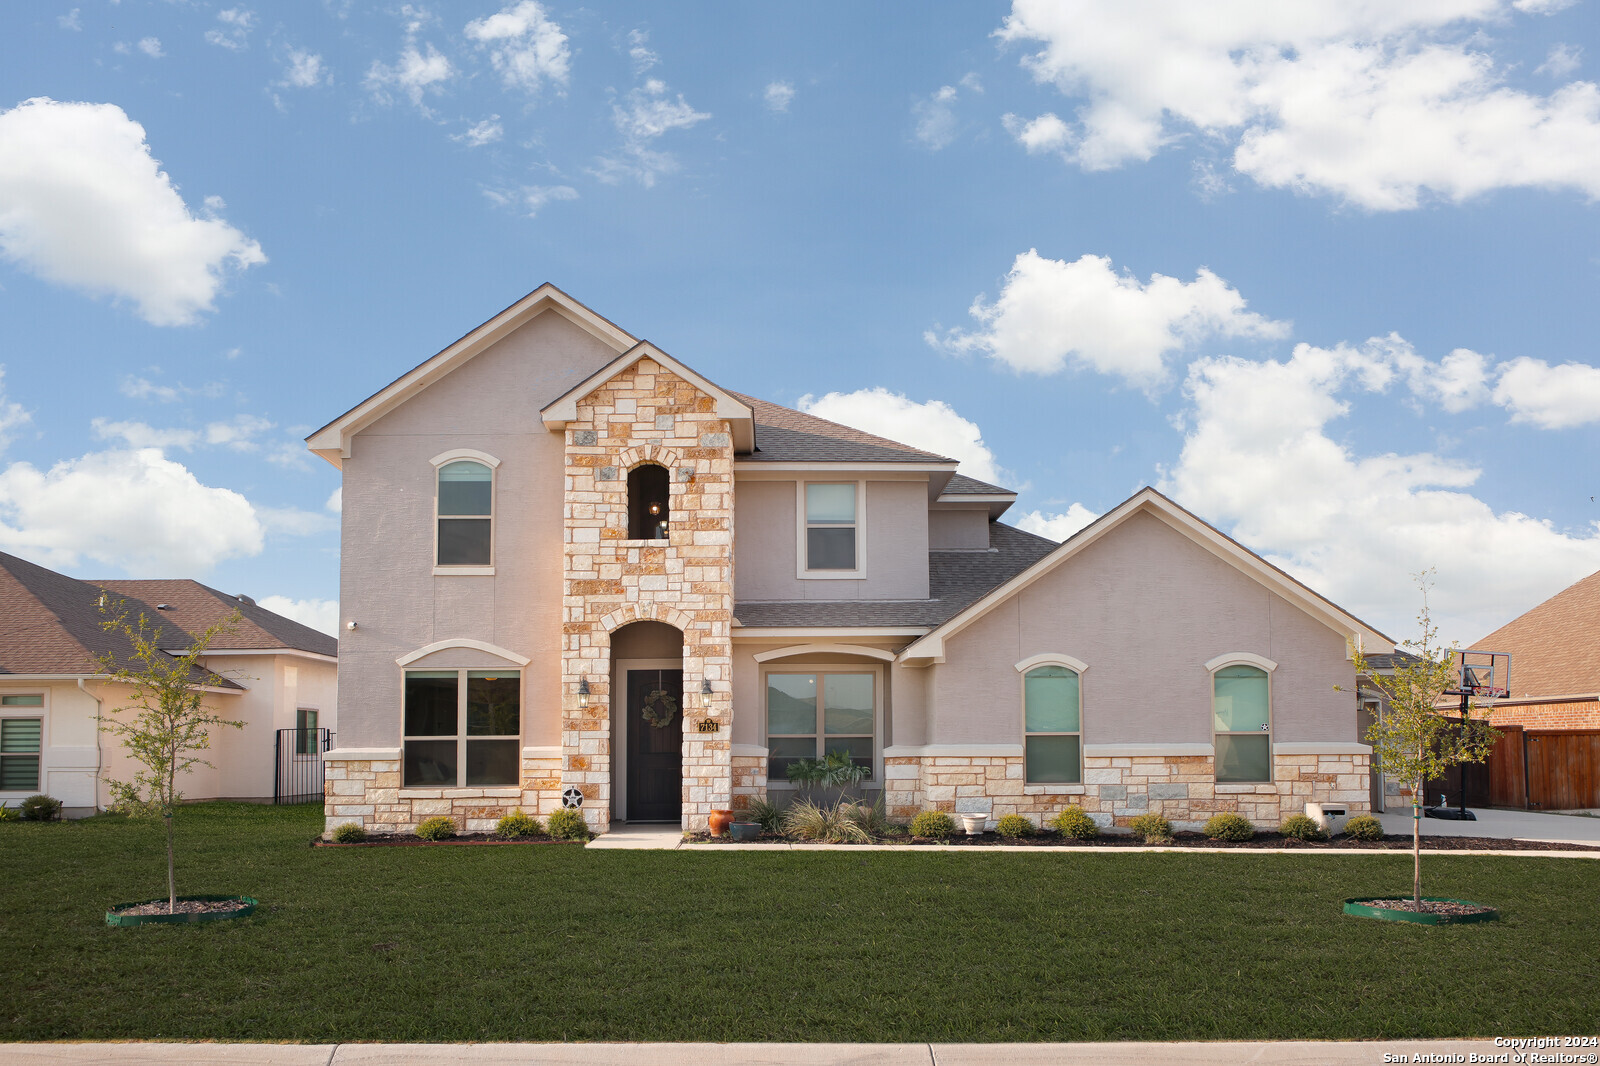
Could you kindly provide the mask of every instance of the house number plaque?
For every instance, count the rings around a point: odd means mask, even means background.
[[[719,724],[715,719],[707,718],[702,718],[697,724],[697,731],[700,733],[713,733],[717,732],[719,728]]]

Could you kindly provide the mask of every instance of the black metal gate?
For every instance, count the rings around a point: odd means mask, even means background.
[[[274,804],[289,804],[322,801],[325,789],[325,766],[323,755],[331,746],[332,731],[322,728],[287,728],[276,731],[274,797]]]

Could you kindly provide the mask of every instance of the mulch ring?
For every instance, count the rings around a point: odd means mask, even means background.
[[[566,844],[572,842],[545,837],[505,839],[490,833],[459,833],[452,837],[440,840],[426,840],[413,834],[372,834],[365,842],[341,843],[314,838],[311,843],[313,847],[332,848],[399,847],[420,846],[461,846],[553,844]]]
[[[211,900],[179,899],[169,912],[168,900],[157,900],[131,906],[111,909],[111,913],[121,916],[141,916],[173,914],[219,914],[232,913],[247,909],[255,904],[238,899]]]
[[[1408,851],[1413,847],[1410,835],[1388,835],[1378,841],[1359,841],[1344,836],[1325,841],[1303,841],[1274,832],[1259,832],[1250,841],[1232,842],[1211,839],[1198,832],[1185,831],[1156,846],[1200,850],[1287,849],[1313,851],[1341,849]],[[1148,847],[1141,838],[1128,834],[1108,834],[1089,840],[1066,838],[1052,831],[1042,831],[1033,837],[1006,838],[990,831],[978,836],[958,835],[947,840],[903,836],[878,839],[874,844],[902,844],[951,847],[1016,846],[1068,849],[1090,847]],[[1423,851],[1549,851],[1600,850],[1591,845],[1485,838],[1422,836],[1421,845]],[[713,838],[703,832],[690,836],[689,843],[718,845],[735,843],[729,837]],[[773,844],[797,843],[781,835],[764,833],[754,842]]]
[[[1487,913],[1493,911],[1493,907],[1450,900],[1424,899],[1421,903],[1421,912],[1444,916],[1457,917]],[[1374,899],[1361,901],[1363,906],[1416,913],[1412,897],[1402,899]]]

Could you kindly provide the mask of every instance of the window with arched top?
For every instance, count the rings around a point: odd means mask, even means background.
[[[1082,782],[1082,759],[1081,680],[1079,672],[1063,664],[1047,663],[1028,669],[1023,676],[1025,752],[1025,781],[1030,784],[1053,783],[1077,784]]]
[[[664,467],[648,462],[635,468],[628,475],[629,528],[628,537],[634,540],[667,540],[670,527],[670,477]]]
[[[1271,730],[1271,691],[1269,671],[1251,663],[1235,661],[1213,669],[1213,706],[1215,753],[1215,778],[1218,783],[1265,783],[1272,781]]]
[[[493,468],[479,461],[462,459],[443,463],[437,469],[436,517],[437,525],[437,566],[488,566],[492,564]]]

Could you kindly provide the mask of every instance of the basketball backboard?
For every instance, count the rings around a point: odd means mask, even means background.
[[[1455,653],[1460,670],[1456,685],[1448,690],[1448,694],[1474,696],[1488,698],[1506,698],[1510,695],[1509,684],[1510,654],[1479,650],[1465,650]]]

